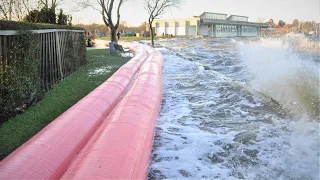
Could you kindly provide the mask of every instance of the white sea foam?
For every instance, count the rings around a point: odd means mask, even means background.
[[[160,48],[165,57],[165,62],[163,72],[164,77],[163,98],[162,108],[157,122],[156,133],[151,161],[149,169],[149,179],[158,179],[162,178],[173,179],[319,179],[319,123],[303,119],[297,120],[282,110],[282,106],[279,102],[270,100],[270,96],[265,96],[253,85],[256,77],[241,55],[251,52],[254,57],[259,58],[258,54],[269,47],[263,45],[258,48],[252,47],[246,43],[239,44],[239,39],[230,40],[226,39],[197,40],[179,39],[157,42],[168,49]],[[273,59],[292,58],[283,54],[282,50],[267,50],[274,55],[266,55],[265,61]],[[273,73],[273,68],[257,59],[255,67],[264,66]],[[279,74],[286,75],[288,71],[275,74],[270,73],[269,78],[279,78]],[[278,42],[264,42],[268,44],[273,43],[276,47]],[[284,65],[285,63],[279,61],[277,65]],[[205,70],[204,66],[208,66],[210,70]],[[295,67],[295,65],[289,65],[285,67]],[[259,71],[255,73],[264,72],[268,70]]]
[[[320,92],[319,83],[320,76],[319,75],[319,69],[320,67],[318,63],[307,59],[303,59],[296,53],[292,51],[292,45],[289,46],[286,38],[284,42],[283,39],[272,39],[268,40],[264,39],[260,41],[247,44],[239,44],[241,55],[246,67],[253,76],[253,79],[250,85],[258,91],[266,94],[281,103],[283,107],[287,109],[296,116],[308,116],[310,120],[319,119]]]

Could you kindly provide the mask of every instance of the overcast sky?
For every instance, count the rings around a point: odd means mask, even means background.
[[[293,19],[298,18],[299,20],[308,21],[315,20],[316,22],[320,22],[320,0],[184,0],[181,6],[177,9],[173,9],[165,14],[162,18],[186,18],[201,14],[203,12],[215,12],[227,14],[231,14],[249,16],[249,21],[255,22],[258,18],[262,17],[267,19],[272,18],[277,22],[281,19],[288,23],[292,23]],[[148,15],[143,6],[143,0],[130,0],[125,3],[121,9],[121,21],[125,21],[130,25],[139,25],[148,19]],[[99,23],[103,24],[100,13],[90,8],[77,12],[72,12],[74,23],[77,24],[78,22],[86,24],[91,23]]]

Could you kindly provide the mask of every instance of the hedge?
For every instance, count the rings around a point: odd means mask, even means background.
[[[83,30],[80,28],[76,28],[68,26],[50,25],[14,22],[6,21],[0,21],[0,28],[2,31],[4,26],[6,30],[18,30],[20,35],[6,36],[0,36],[0,124],[9,118],[21,112],[41,99],[46,91],[50,89],[52,85],[58,82],[66,76],[75,71],[86,64],[85,34],[81,35],[80,33],[70,32],[65,32],[65,42],[63,51],[65,55],[61,55],[62,61],[61,66],[58,65],[58,52],[53,50],[57,43],[62,42],[53,38],[57,37],[52,33],[47,37],[51,37],[50,42],[48,39],[44,40],[44,34],[34,34],[29,30],[46,29],[62,29]],[[49,47],[51,50],[47,51]],[[61,70],[63,71],[61,76]]]
[[[0,20],[0,30],[32,30],[49,29],[62,29],[79,30],[84,30],[83,28],[70,26],[62,25],[46,24],[34,23],[22,22],[8,21],[4,20]]]

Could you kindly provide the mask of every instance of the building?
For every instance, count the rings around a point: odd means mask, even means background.
[[[207,37],[233,37],[240,36],[238,37],[247,36],[261,36],[261,28],[266,28],[270,25],[266,23],[260,23],[248,22],[248,16],[230,15],[228,18],[227,14],[205,12],[198,16],[194,16],[193,18],[171,19],[158,19],[154,20],[152,26],[157,36],[167,35],[182,36],[192,36],[201,35]]]

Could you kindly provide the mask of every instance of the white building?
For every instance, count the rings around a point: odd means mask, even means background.
[[[171,19],[156,19],[153,23],[153,27],[157,36],[167,35],[182,36],[192,36],[201,35],[209,37],[224,37],[247,36],[259,36],[261,33],[261,28],[269,27],[269,24],[248,22],[248,17],[246,16],[230,15],[228,18],[227,14],[215,13],[205,12],[198,16],[194,16],[193,18]]]

